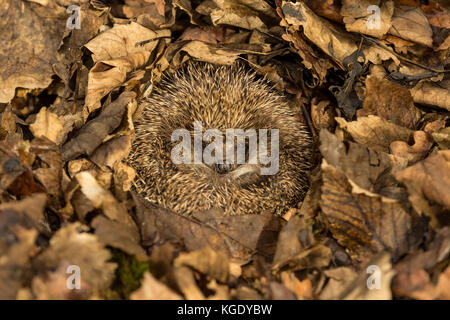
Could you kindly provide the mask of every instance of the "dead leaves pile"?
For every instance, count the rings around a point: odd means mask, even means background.
[[[176,0],[117,1],[95,0],[0,0],[0,55],[0,265],[0,299],[389,299],[393,298],[450,299],[450,118],[449,67],[450,13],[446,1],[386,0],[322,0],[318,1]],[[124,163],[134,136],[133,119],[140,115],[137,100],[151,93],[153,84],[160,80],[163,72],[179,69],[189,58],[219,64],[242,63],[272,81],[276,89],[286,93],[300,116],[310,127],[318,146],[310,189],[304,201],[280,218],[263,211],[260,215],[226,216],[216,208],[187,218],[149,205],[131,193],[135,171]],[[82,29],[67,29],[68,5],[78,5]],[[380,290],[369,290],[367,266],[376,266],[381,273]],[[80,289],[72,290],[67,281],[74,266],[81,270]],[[370,27],[377,7],[379,11],[378,28]]]

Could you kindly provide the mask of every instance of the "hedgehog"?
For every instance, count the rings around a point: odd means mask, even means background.
[[[196,62],[191,62],[176,72],[164,74],[162,80],[155,85],[151,94],[139,101],[139,116],[134,120],[135,135],[127,162],[137,173],[132,187],[137,194],[152,204],[185,215],[216,208],[222,209],[225,214],[236,215],[266,212],[281,215],[288,209],[296,206],[303,198],[308,188],[308,174],[311,165],[312,143],[309,131],[289,105],[286,97],[279,93],[269,81],[241,65],[225,66]],[[238,129],[245,133],[238,144],[237,137],[232,137],[221,153],[221,143],[211,154],[217,163],[206,163],[194,161],[195,143],[200,141],[200,148],[206,148],[208,143],[226,141],[226,135],[229,129]],[[191,133],[196,138],[185,142],[186,149],[181,152],[187,161],[180,163],[174,160],[174,151],[181,139],[174,142],[174,134],[178,130]],[[269,155],[278,155],[275,159],[277,170],[263,175],[261,170],[269,168],[269,164],[261,162],[257,154],[265,148]],[[244,147],[240,161],[235,161],[237,146]],[[250,136],[257,134],[258,151],[252,152],[255,147]],[[213,138],[205,134],[211,130],[217,134]],[[194,153],[188,154],[189,150],[193,144]],[[266,133],[266,139],[262,140],[262,133]],[[196,123],[201,124],[201,128],[195,128]],[[266,142],[263,148],[261,141]]]

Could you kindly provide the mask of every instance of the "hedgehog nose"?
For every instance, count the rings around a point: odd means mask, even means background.
[[[226,174],[234,170],[237,166],[234,164],[227,164],[223,163],[225,164],[216,164],[214,165],[214,169],[217,173],[222,174]]]

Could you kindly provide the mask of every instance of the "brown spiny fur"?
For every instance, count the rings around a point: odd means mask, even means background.
[[[278,93],[263,79],[257,79],[254,73],[246,71],[243,67],[221,67],[208,64],[193,63],[183,70],[165,78],[154,90],[150,97],[140,102],[143,112],[135,124],[136,136],[128,162],[138,172],[133,186],[139,194],[152,203],[179,213],[184,214],[216,208],[223,208],[227,214],[236,214],[259,213],[264,210],[279,214],[301,201],[307,189],[311,152],[311,144],[310,135],[302,124],[295,118],[284,97]],[[251,129],[279,129],[279,172],[272,176],[261,176],[259,180],[245,183],[239,179],[233,179],[228,175],[221,174],[205,166],[193,165],[175,165],[171,159],[171,151],[176,143],[171,142],[171,134],[175,129],[184,128],[192,131],[194,121],[202,121],[203,129],[214,128],[221,130],[230,128]]]

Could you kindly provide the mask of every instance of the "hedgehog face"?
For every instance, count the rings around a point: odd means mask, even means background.
[[[307,173],[310,167],[311,145],[310,136],[301,123],[296,120],[285,99],[270,88],[266,80],[257,80],[255,74],[238,67],[219,67],[208,64],[191,64],[184,70],[163,80],[155,89],[151,96],[141,102],[142,114],[135,124],[136,135],[128,161],[138,174],[133,186],[139,194],[152,203],[179,213],[184,214],[216,208],[221,208],[228,214],[258,213],[265,210],[278,214],[295,205],[302,199],[307,188]],[[182,153],[187,161],[175,162],[172,154],[182,143],[186,147]],[[261,161],[260,156],[265,148],[272,163]],[[204,155],[212,155],[215,161],[209,161],[204,157],[198,162],[198,150]],[[275,174],[264,174],[276,160],[277,169]],[[174,139],[173,134],[181,131],[185,136],[181,139]],[[239,135],[227,139],[230,132],[239,132]],[[253,150],[255,138],[258,143],[257,151]],[[186,149],[192,151],[187,157]],[[260,143],[265,135],[265,144]],[[201,122],[201,129],[195,126]],[[192,140],[186,141],[191,136]]]

